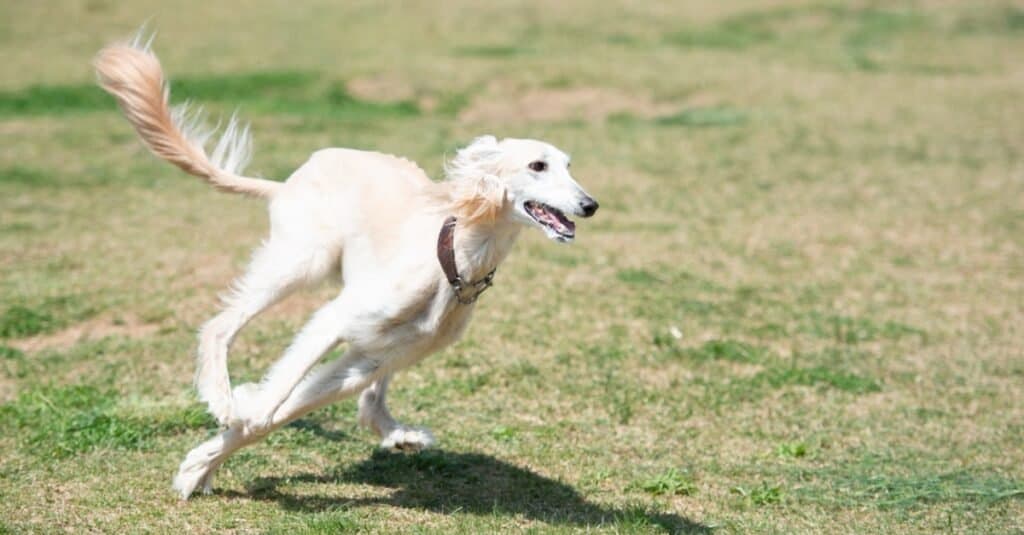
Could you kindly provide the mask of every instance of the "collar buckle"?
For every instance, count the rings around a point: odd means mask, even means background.
[[[449,281],[452,287],[459,303],[466,305],[474,303],[484,291],[493,285],[493,279],[495,274],[495,270],[491,270],[487,275],[477,281],[466,283],[461,276],[457,276],[454,281]],[[468,288],[472,288],[472,295],[466,295],[464,291]]]

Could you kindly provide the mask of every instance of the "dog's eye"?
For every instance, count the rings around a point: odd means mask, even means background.
[[[532,170],[536,172],[544,172],[547,168],[547,163],[543,161],[534,161],[527,166]]]

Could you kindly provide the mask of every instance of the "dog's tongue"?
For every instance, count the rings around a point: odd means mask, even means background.
[[[569,235],[573,235],[575,232],[575,223],[560,213],[556,214],[556,215],[560,223],[565,230],[563,233]]]
[[[575,231],[575,223],[567,218],[560,212],[553,210],[549,210],[545,207],[542,207],[542,217],[544,221],[561,234],[572,235]]]

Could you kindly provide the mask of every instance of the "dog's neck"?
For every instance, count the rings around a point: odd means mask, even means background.
[[[504,189],[495,187],[493,181],[463,177],[437,183],[435,188],[430,190],[436,199],[440,199],[442,213],[456,217],[457,222],[454,231],[454,248],[458,275],[465,281],[477,281],[495,269],[505,259],[522,226],[514,220],[512,203],[508,201]]]
[[[495,221],[486,223],[465,224],[461,221],[457,222],[454,243],[459,274],[467,281],[476,281],[498,267],[508,254],[519,233],[521,226],[505,217],[499,217]]]

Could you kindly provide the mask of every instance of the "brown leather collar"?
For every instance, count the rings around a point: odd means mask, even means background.
[[[437,257],[446,278],[453,289],[459,304],[470,304],[476,301],[480,294],[492,285],[496,268],[492,270],[482,278],[473,282],[465,282],[459,274],[456,264],[454,248],[454,232],[457,220],[455,216],[449,216],[444,222],[439,232],[437,244]]]

